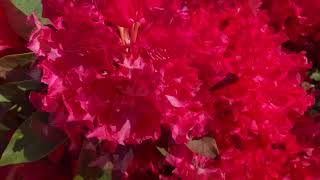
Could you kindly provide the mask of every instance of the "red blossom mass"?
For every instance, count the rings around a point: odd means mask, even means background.
[[[115,179],[290,179],[308,179],[319,178],[320,156],[319,141],[320,135],[318,117],[304,115],[314,103],[315,98],[301,86],[312,64],[318,57],[314,56],[319,38],[320,17],[318,12],[320,5],[317,0],[264,0],[233,0],[227,1],[183,0],[42,0],[44,17],[50,19],[52,25],[42,25],[35,19],[37,26],[31,36],[28,46],[38,57],[37,67],[42,70],[41,81],[47,85],[46,92],[31,92],[30,99],[36,109],[50,113],[49,124],[66,132],[71,146],[66,151],[78,152],[90,142],[98,143],[100,147],[94,150],[99,155],[91,165],[104,167],[107,162],[113,162],[112,174]],[[186,144],[193,140],[198,140],[204,137],[211,137],[215,139],[218,150],[213,158],[194,151]],[[0,51],[13,46],[18,42],[15,35],[6,24],[5,18],[0,8],[0,23],[4,28],[0,28]],[[18,167],[22,171],[28,171],[28,166]],[[311,52],[308,43],[313,46]]]

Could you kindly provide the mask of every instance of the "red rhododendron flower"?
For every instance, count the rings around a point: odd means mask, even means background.
[[[28,47],[39,57],[38,67],[43,71],[42,82],[48,85],[47,93],[31,93],[30,98],[36,108],[51,114],[50,123],[62,129],[68,134],[73,149],[81,148],[82,139],[95,140],[110,144],[99,150],[108,155],[99,157],[96,164],[106,160],[118,165],[114,168],[128,178],[137,178],[147,171],[148,177],[194,179],[236,179],[240,177],[244,179],[274,179],[316,176],[305,172],[309,163],[317,164],[318,156],[313,155],[307,158],[298,154],[308,151],[296,141],[296,137],[291,131],[295,124],[313,103],[314,99],[300,86],[310,65],[303,53],[287,53],[280,47],[287,39],[284,32],[275,33],[268,25],[269,19],[267,13],[259,9],[261,1],[179,1],[151,0],[91,1],[83,0],[77,1],[65,0],[56,2],[44,0],[44,14],[54,22],[52,26],[40,26],[34,31]],[[191,151],[185,144],[190,140],[210,135],[216,139],[220,154],[215,160]],[[281,27],[288,16],[294,16],[300,13],[294,4],[282,1],[289,11],[282,15],[272,2],[266,5],[272,21]],[[163,146],[168,150],[166,158],[159,156],[159,152],[155,152],[163,135],[161,127],[171,132],[165,138],[172,139]],[[110,158],[108,153],[120,154],[118,147],[125,147],[124,158]],[[163,165],[175,168],[169,173],[163,173]],[[279,14],[279,20],[272,17]],[[139,152],[146,152],[145,156]]]
[[[319,1],[313,0],[288,0],[274,1],[264,1],[263,9],[266,9],[269,15],[272,26],[277,30],[281,30],[285,31],[289,38],[285,45],[289,49],[295,51],[306,51],[309,58],[317,64],[320,55],[318,51],[319,43],[319,34],[318,30],[320,26],[320,20],[318,10],[320,6]]]
[[[47,95],[42,98],[42,109],[49,112],[57,112],[57,108],[62,107],[56,103],[61,102],[65,108],[65,117],[54,115],[56,124],[61,126],[61,121],[79,121],[87,125],[92,131],[87,137],[97,137],[102,140],[118,141],[118,143],[141,141],[150,138],[155,138],[159,136],[160,124],[171,124],[176,138],[186,139],[187,132],[194,127],[196,123],[205,120],[206,113],[201,111],[200,102],[194,100],[200,84],[197,78],[197,70],[191,66],[191,61],[186,59],[185,55],[177,57],[167,57],[166,49],[151,45],[142,35],[144,33],[148,34],[153,30],[153,26],[141,31],[141,38],[137,37],[136,42],[130,42],[134,35],[129,37],[127,30],[119,28],[120,36],[115,29],[105,26],[103,21],[92,22],[92,18],[97,18],[95,10],[82,5],[78,9],[72,8],[65,12],[63,19],[64,27],[59,27],[63,22],[58,22],[56,31],[46,27],[35,33],[30,47],[40,56],[46,57],[40,64],[44,72],[43,81],[49,85]],[[154,28],[164,31],[169,31],[165,28],[157,24]],[[75,32],[80,34],[76,37],[86,37],[76,41]],[[187,124],[181,121],[186,118],[190,119]],[[175,127],[180,120],[181,126]],[[89,12],[85,15],[83,11]],[[77,15],[77,19],[72,18]],[[57,84],[52,87],[52,83]],[[40,95],[31,95],[35,97]]]

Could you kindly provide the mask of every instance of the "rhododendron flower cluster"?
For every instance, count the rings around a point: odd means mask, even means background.
[[[49,125],[59,129],[66,133],[68,138],[68,148],[58,150],[49,156],[49,160],[61,159],[60,154],[74,152],[74,156],[90,150],[95,154],[94,160],[90,161],[88,166],[111,170],[114,179],[307,179],[320,178],[319,124],[314,120],[318,117],[305,115],[309,108],[313,106],[315,99],[313,94],[303,88],[301,84],[307,79],[307,71],[312,68],[312,61],[317,59],[307,47],[306,43],[313,39],[318,43],[318,27],[320,23],[317,1],[283,0],[279,1],[241,0],[215,1],[191,0],[42,0],[43,16],[51,21],[50,25],[43,25],[33,16],[36,26],[30,37],[28,47],[37,57],[36,66],[42,71],[41,82],[47,85],[46,90],[30,93],[30,101],[37,110],[49,113]],[[9,46],[12,39],[2,39],[1,34],[5,29],[0,31],[0,50]],[[72,160],[73,176],[77,176],[78,160]]]
[[[296,51],[300,51],[305,50],[309,59],[314,61],[316,65],[319,57],[319,51],[317,50],[319,47],[319,27],[320,25],[318,9],[320,8],[320,3],[316,0],[291,0],[269,1],[265,0],[262,7],[266,10],[269,15],[270,19],[270,25],[274,27],[276,30],[285,32],[290,39],[284,44],[288,49]]]

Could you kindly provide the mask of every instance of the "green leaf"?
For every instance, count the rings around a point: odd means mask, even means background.
[[[33,53],[24,53],[22,54],[18,54],[8,55],[0,58],[0,77],[1,77],[5,78],[7,73],[16,68],[20,66],[24,66],[34,61],[35,59],[35,57]]]
[[[22,117],[26,117],[31,116],[27,113],[25,113],[25,110],[23,113],[17,112],[18,107],[20,107],[16,104],[10,103],[0,103],[0,107],[2,111],[1,115],[0,116],[0,123],[2,127],[1,126],[0,131],[6,132],[7,130],[12,129],[14,130],[18,128],[21,123],[22,122],[23,122],[25,118]],[[4,148],[2,148],[4,151],[6,144],[4,144]],[[0,154],[1,156],[1,152]]]
[[[79,156],[77,174],[78,178],[80,177],[86,180],[111,180],[112,178],[112,170],[113,166],[112,162],[111,162],[107,160],[105,162],[104,156],[99,155],[97,152],[97,144],[94,143],[89,141],[85,141],[82,148]],[[96,161],[100,161],[102,164],[99,163],[99,165],[95,164]]]
[[[19,66],[23,66],[34,61],[35,59],[35,57],[33,53],[31,52],[27,53],[19,54],[8,55],[0,58],[0,67],[6,68],[10,68],[12,69]]]
[[[18,9],[26,15],[28,16],[34,13],[43,24],[48,24],[49,22],[49,20],[45,18],[42,17],[42,5],[41,0],[11,0],[12,4]]]
[[[108,161],[105,165],[103,169],[102,175],[100,177],[99,176],[97,180],[112,180],[112,172],[113,166],[112,162]]]
[[[167,156],[169,154],[165,148],[159,147],[158,146],[156,147],[157,149],[163,156]]]
[[[305,89],[304,90],[308,91],[309,90],[314,88],[315,86],[312,84],[306,81],[305,81],[301,83],[301,87]]]
[[[8,98],[1,94],[0,95],[0,103],[6,103],[11,102]]]
[[[112,178],[111,171],[108,171],[104,172],[102,176],[97,179],[98,180],[112,180]]]
[[[30,21],[27,17],[34,13],[43,25],[50,24],[50,22],[48,19],[42,17],[42,7],[41,0],[0,0],[0,6],[2,6],[4,11],[4,13],[12,30],[16,32],[19,36],[26,40],[28,40],[32,30],[36,28],[36,24],[34,21]]]
[[[24,81],[12,82],[0,85],[0,103],[14,102],[21,105],[25,104],[26,100],[27,100],[26,91],[37,90],[40,86],[41,83],[37,81],[33,80],[26,80]]]
[[[82,176],[78,175],[74,177],[73,180],[84,180],[84,178]]]
[[[40,84],[40,82],[33,80],[24,80],[26,81],[12,82],[11,84],[17,85],[16,86],[19,90],[24,91],[37,90],[39,88]]]
[[[0,124],[0,131],[1,131],[5,132],[10,130],[10,128],[9,128],[5,125],[1,123]]]
[[[28,91],[40,89],[40,82],[33,80],[26,80],[24,81],[12,82],[0,85],[0,110],[1,108],[0,121],[5,125],[11,129],[15,129],[32,114],[33,109],[28,99]]]
[[[187,143],[187,147],[192,151],[195,153],[208,157],[214,159],[219,153],[219,152],[215,139],[211,137],[203,137],[203,138],[196,140],[192,140]]]
[[[49,126],[44,122],[46,119],[46,115],[43,113],[35,113],[27,120],[15,131],[0,160],[0,166],[10,165],[24,163],[36,161],[41,159],[51,152],[57,147],[66,141],[67,138],[65,134],[58,130],[54,128]]]
[[[38,89],[41,83],[35,80],[23,80],[25,81],[20,81],[5,83],[7,84],[0,85],[0,90],[8,88],[12,88],[14,87],[20,90],[20,91],[24,91],[25,93],[25,91],[36,90]]]
[[[320,81],[320,72],[316,71],[317,72],[313,72],[310,77],[312,79],[316,81]]]
[[[35,27],[35,23],[31,21],[28,21],[28,17],[22,12],[14,6],[12,2],[9,0],[2,0],[1,2],[0,0],[0,4],[3,8],[3,11],[6,16],[8,23],[13,31],[15,32],[21,37],[26,40],[28,40],[30,34]]]

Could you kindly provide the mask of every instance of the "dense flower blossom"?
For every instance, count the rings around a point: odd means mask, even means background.
[[[31,37],[29,47],[39,58],[38,67],[43,71],[42,82],[48,85],[47,93],[31,93],[30,98],[36,108],[51,114],[49,123],[64,130],[69,135],[72,150],[80,148],[84,139],[96,139],[100,142],[111,143],[100,151],[108,155],[99,158],[112,161],[115,166],[114,171],[120,171],[127,178],[138,178],[144,175],[150,178],[157,177],[163,179],[178,177],[185,179],[236,179],[240,177],[244,179],[269,179],[314,177],[317,166],[308,164],[318,164],[318,150],[310,151],[296,141],[296,137],[291,131],[295,124],[313,103],[313,99],[300,85],[310,65],[303,53],[287,53],[280,47],[288,38],[283,32],[276,33],[268,25],[269,19],[267,13],[259,9],[261,2],[252,0],[232,1],[209,1],[123,0],[117,1],[61,0],[57,1],[43,0],[44,15],[53,21],[51,26],[38,26]],[[210,135],[216,139],[220,154],[215,160],[193,152],[185,145],[188,141]],[[273,19],[279,12],[272,4],[266,5],[272,15],[271,20],[281,25],[287,20],[286,15],[280,14],[280,19]],[[108,153],[119,153],[126,154],[120,163],[109,157]],[[159,142],[163,136],[163,128],[171,132],[166,135],[170,142],[163,144]],[[290,8],[296,6],[286,3],[289,15],[296,15],[300,11]],[[165,158],[156,150],[158,146],[165,148],[167,153]],[[173,167],[169,173],[164,170]],[[125,149],[120,153],[119,146]]]
[[[159,137],[160,124],[171,124],[175,138],[184,140],[189,130],[193,128],[197,122],[205,121],[207,115],[205,111],[201,110],[201,103],[194,98],[201,85],[197,77],[197,69],[191,66],[192,61],[186,58],[186,54],[175,55],[169,50],[161,48],[162,42],[151,34],[157,31],[168,31],[167,27],[156,24],[150,27],[144,27],[139,37],[135,37],[138,30],[133,29],[129,38],[128,29],[119,26],[119,33],[112,27],[106,26],[100,17],[96,17],[95,11],[87,6],[81,6],[76,9],[72,8],[65,12],[63,21],[64,25],[58,19],[57,32],[45,26],[41,31],[34,33],[35,38],[30,46],[38,55],[47,58],[40,63],[43,70],[43,81],[49,85],[48,94],[42,100],[43,110],[50,112],[62,112],[56,108],[64,107],[65,113],[55,113],[55,121],[58,125],[67,121],[79,121],[85,124],[90,129],[95,128],[87,137],[96,137],[102,140],[116,141],[122,145],[124,141],[132,142]],[[180,22],[176,22],[171,28],[175,30]],[[170,32],[161,32],[165,36]],[[61,107],[57,102],[65,104]],[[97,22],[92,21],[92,18],[96,18]],[[143,34],[150,38],[151,43]],[[82,14],[87,10],[89,14]],[[178,47],[177,50],[187,47]],[[165,17],[159,17],[167,21]],[[66,27],[58,27],[59,24]],[[84,37],[82,40],[77,37]],[[76,37],[74,33],[79,33]],[[56,84],[51,87],[51,83]],[[75,15],[79,18],[74,19]]]
[[[269,1],[265,0],[263,7],[268,13],[270,18],[271,24],[277,31],[281,30],[285,32],[289,38],[287,42],[283,45],[289,49],[295,51],[306,51],[309,59],[318,64],[318,60],[320,56],[318,49],[319,47],[319,37],[320,17],[318,11],[320,7],[319,1],[313,0],[291,0]]]

